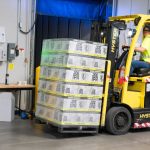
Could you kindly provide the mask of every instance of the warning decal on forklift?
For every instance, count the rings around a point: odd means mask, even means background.
[[[134,123],[134,126],[132,127],[137,128],[146,128],[150,127],[150,122],[148,122],[144,123],[138,124],[140,123]]]
[[[150,84],[147,84],[146,88],[146,92],[149,92],[150,90]]]

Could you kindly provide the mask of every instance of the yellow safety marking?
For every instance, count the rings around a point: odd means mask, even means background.
[[[99,126],[99,122],[97,123],[91,123],[93,122],[88,123],[74,122],[69,122],[57,121],[53,119],[47,118],[49,117],[44,117],[39,115],[38,118],[40,118],[47,121],[55,123],[61,125],[77,125],[90,126]]]
[[[90,82],[75,80],[70,80],[55,78],[53,77],[51,78],[43,76],[40,76],[40,79],[43,79],[52,81],[56,81],[60,82],[58,81],[62,82],[75,83],[85,84],[98,85],[103,85],[103,82]]]
[[[9,63],[8,66],[8,70],[10,71],[14,70],[14,63]]]
[[[85,98],[85,97],[88,98],[97,99],[101,99],[102,97],[102,95],[100,96],[86,95],[82,94],[84,95],[80,94],[67,94],[56,92],[55,92],[48,90],[43,89],[39,89],[39,91],[46,93],[55,95],[59,96],[68,97],[72,97]]]
[[[78,66],[68,65],[54,64],[50,64],[44,63],[40,65],[43,66],[53,67],[66,68],[70,68],[79,69],[88,70],[95,71],[104,72],[104,68],[94,68],[84,67]]]
[[[95,57],[100,58],[106,58],[106,55],[98,54],[91,54],[83,52],[74,51],[68,50],[70,51],[62,50],[56,50],[54,51],[50,50],[45,50],[47,51],[43,51],[42,54],[43,55],[50,53],[58,53],[71,54],[75,54],[82,55]]]
[[[64,111],[74,111],[87,112],[99,112],[102,110],[98,109],[93,109],[95,108],[91,109],[87,109],[75,108],[67,108],[69,109],[65,108],[60,108],[52,104],[47,104],[40,102],[36,103],[40,106],[44,106],[48,108],[53,108],[58,109]]]

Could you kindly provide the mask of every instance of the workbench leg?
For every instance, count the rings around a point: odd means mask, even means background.
[[[35,100],[35,91],[36,90],[32,89],[32,94],[31,107],[31,120],[32,120],[34,116],[34,112]]]
[[[19,90],[19,115],[21,115],[21,90]]]

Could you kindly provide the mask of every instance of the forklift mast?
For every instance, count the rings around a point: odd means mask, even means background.
[[[116,20],[117,21],[110,22],[108,23],[107,36],[106,43],[108,43],[108,49],[107,56],[107,60],[110,60],[111,62],[111,66],[110,75],[111,81],[109,85],[108,100],[108,105],[107,105],[109,109],[109,107],[112,101],[113,92],[114,84],[114,79],[116,67],[116,63],[117,57],[119,50],[119,38],[120,30],[124,30],[126,29],[126,25],[124,21],[120,21]]]

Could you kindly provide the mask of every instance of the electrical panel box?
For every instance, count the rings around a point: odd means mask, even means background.
[[[14,60],[16,56],[16,54],[15,43],[8,43],[7,46],[7,60],[10,61]]]
[[[0,27],[0,43],[5,43],[6,42],[5,35],[5,28],[4,27]]]

